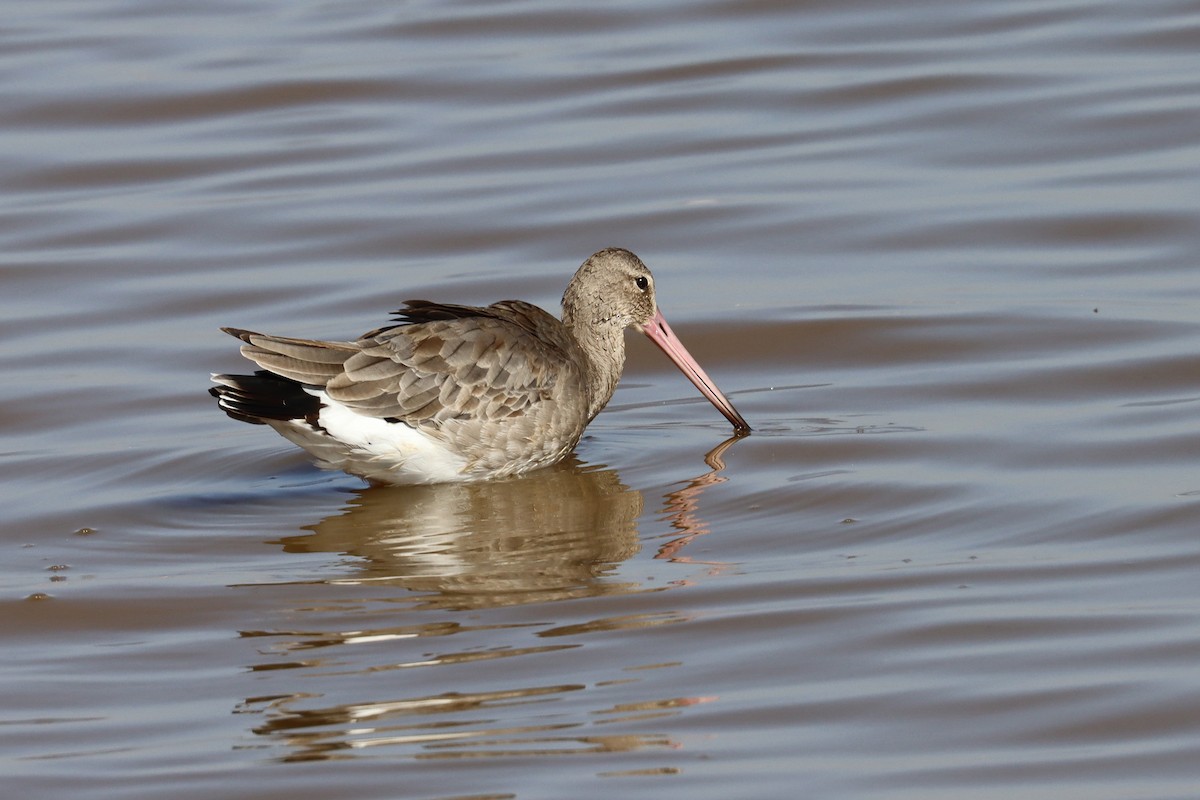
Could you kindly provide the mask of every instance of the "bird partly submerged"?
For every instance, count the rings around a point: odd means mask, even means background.
[[[221,329],[242,340],[241,353],[261,368],[252,375],[215,374],[210,392],[229,417],[268,426],[309,453],[320,467],[343,470],[375,483],[412,484],[475,481],[516,475],[554,464],[573,450],[587,426],[612,398],[625,362],[624,329],[631,327],[649,336],[732,424],[737,434],[750,432],[749,425],[679,341],[656,306],[654,278],[640,259],[627,249],[611,248],[594,253],[578,269],[562,297],[562,321],[528,302],[507,300],[481,308],[412,300],[394,314],[395,322],[348,342],[297,339],[232,328]]]

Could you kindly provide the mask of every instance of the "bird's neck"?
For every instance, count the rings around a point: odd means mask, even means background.
[[[584,359],[585,382],[588,395],[588,420],[593,419],[607,404],[613,395],[624,367],[625,355],[624,327],[615,321],[606,320],[596,321],[583,321],[576,319],[568,310],[564,308],[563,321],[583,353]]]

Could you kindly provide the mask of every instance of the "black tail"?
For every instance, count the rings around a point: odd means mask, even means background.
[[[315,425],[321,405],[318,398],[304,391],[301,383],[261,370],[251,375],[213,374],[212,379],[217,385],[210,388],[208,393],[217,398],[219,407],[234,419],[254,424],[264,424],[269,420],[283,420],[304,419]]]

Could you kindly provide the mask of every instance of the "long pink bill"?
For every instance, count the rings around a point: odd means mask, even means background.
[[[744,419],[689,353],[671,329],[660,310],[656,310],[655,314],[641,329],[673,362],[714,406],[732,423],[736,434],[748,433],[751,429]]]

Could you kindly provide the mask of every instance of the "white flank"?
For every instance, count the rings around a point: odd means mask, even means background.
[[[304,421],[275,422],[271,425],[282,435],[317,458],[320,466],[347,471],[368,479],[390,483],[414,484],[455,482],[474,478],[465,473],[467,461],[443,443],[405,424],[360,415],[331,400],[322,392],[308,390],[320,399],[323,405],[317,420],[324,431],[316,430]]]

